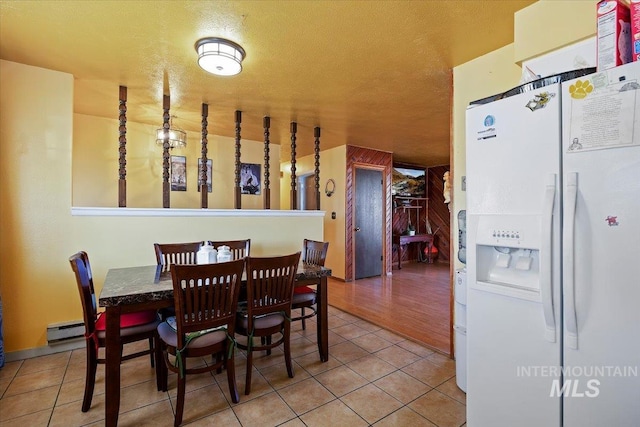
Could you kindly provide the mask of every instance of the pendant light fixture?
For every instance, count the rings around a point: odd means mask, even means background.
[[[231,41],[225,39],[214,37],[209,37],[198,40],[195,45],[198,56],[198,63],[201,68],[210,73],[222,76],[230,76],[235,75],[241,72],[242,68],[241,64],[245,56],[245,51],[241,46]]]
[[[172,116],[169,125],[169,129],[161,128],[156,130],[157,135],[156,144],[162,146],[165,140],[168,136],[169,148],[182,148],[186,147],[186,132],[183,130],[173,125],[173,119],[177,116]]]

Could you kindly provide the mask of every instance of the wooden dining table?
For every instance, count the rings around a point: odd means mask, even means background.
[[[105,426],[116,426],[118,421],[120,397],[120,377],[121,353],[120,320],[121,314],[149,309],[158,309],[173,306],[173,287],[171,273],[160,265],[109,269],[99,299],[99,306],[105,307],[106,315],[105,396]],[[295,278],[295,286],[317,285],[317,338],[320,360],[325,363],[329,358],[328,342],[328,316],[327,277],[331,275],[331,270],[325,267],[307,264],[300,261]]]

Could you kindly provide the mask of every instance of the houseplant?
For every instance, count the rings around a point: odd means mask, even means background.
[[[407,235],[411,236],[415,235],[415,227],[412,223],[410,218],[409,218],[407,227],[406,232]]]

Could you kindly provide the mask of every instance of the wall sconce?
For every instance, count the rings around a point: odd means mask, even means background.
[[[326,183],[325,188],[325,193],[327,197],[331,197],[332,195],[335,191],[335,182],[333,179],[329,179]]]

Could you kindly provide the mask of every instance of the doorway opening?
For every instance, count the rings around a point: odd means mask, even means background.
[[[297,205],[300,210],[316,210],[320,208],[317,205],[315,182],[315,173],[309,173],[297,177]]]

